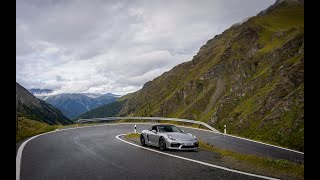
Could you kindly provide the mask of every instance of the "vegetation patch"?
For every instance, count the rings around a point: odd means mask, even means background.
[[[49,125],[45,123],[34,120],[28,119],[24,117],[18,117],[18,131],[16,131],[16,142],[23,140],[26,138],[37,135],[43,133],[51,131],[53,131],[58,128],[58,125]]]
[[[136,139],[140,138],[140,133],[129,133],[131,134],[126,134],[124,137],[128,139]]]
[[[208,157],[208,159],[211,159],[213,164],[214,164],[238,170],[267,176],[284,179],[304,179],[304,164],[302,163],[292,162],[287,160],[264,157],[261,157],[256,155],[252,155],[244,154],[216,147],[212,145],[201,140],[199,140],[199,147],[200,151],[213,152],[212,157]],[[135,133],[125,134],[124,138],[139,145],[140,142],[139,139],[140,137],[140,133],[133,134]]]
[[[199,140],[199,148],[203,150],[214,152],[220,155],[216,157],[230,165],[229,168],[235,168],[239,170],[260,174],[264,174],[268,176],[287,179],[304,179],[304,163],[299,163],[293,162],[281,159],[276,159],[272,158],[262,157],[255,155],[242,154],[237,152],[232,151],[216,147],[208,143]]]

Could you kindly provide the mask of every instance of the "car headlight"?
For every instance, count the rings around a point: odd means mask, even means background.
[[[176,138],[175,138],[170,135],[168,135],[168,138],[171,140],[176,140]]]
[[[197,140],[197,137],[193,135],[191,136],[195,139],[193,140]]]

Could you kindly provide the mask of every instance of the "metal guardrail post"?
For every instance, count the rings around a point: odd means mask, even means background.
[[[18,95],[17,90],[17,84],[16,86],[16,132],[18,132],[18,124],[17,111],[18,102],[17,97],[18,96],[17,93]]]

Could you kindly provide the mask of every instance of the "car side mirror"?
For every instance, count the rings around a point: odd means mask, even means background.
[[[157,133],[156,130],[151,130],[152,132]]]

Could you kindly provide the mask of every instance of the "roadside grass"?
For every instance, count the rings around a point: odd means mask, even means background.
[[[121,119],[123,120],[119,120],[111,122],[95,122],[76,124],[62,126],[58,126],[59,129],[65,128],[78,127],[94,125],[105,124],[113,124],[130,123],[134,124],[135,123],[141,123],[160,124],[170,124],[184,127],[188,128],[193,128],[207,130],[211,131],[211,130],[204,126],[197,124],[181,122],[170,121],[160,120],[156,121],[144,120],[135,120]],[[244,138],[248,138],[255,141],[269,144],[286,148],[290,148],[291,147],[284,146],[278,143],[276,143],[269,141],[264,141],[254,138],[247,137],[245,136],[241,136],[237,134],[228,134],[231,135]],[[217,128],[217,130],[223,131],[223,127],[221,124],[221,127]]]
[[[18,117],[18,131],[16,131],[16,142],[18,142],[23,140],[26,138],[43,133],[51,131],[53,131],[58,128],[58,125],[51,125],[41,122],[25,118],[26,117]]]
[[[161,120],[156,121],[144,120],[139,120],[121,119],[123,120],[119,120],[111,122],[92,122],[77,124],[68,125],[64,126],[58,126],[59,129],[65,128],[78,127],[95,125],[104,124],[113,124],[130,123],[134,124],[135,123],[141,123],[160,124],[171,124],[188,128],[193,128],[207,130],[211,131],[211,130],[204,126],[197,124],[182,122],[169,121]],[[239,137],[246,138],[259,142],[264,143],[286,148],[291,148],[278,143],[277,143],[270,141],[265,141],[255,138],[245,136],[237,134],[228,134],[231,135]],[[220,124],[221,125],[217,128],[215,128],[221,132],[223,131],[223,126]],[[229,125],[229,133],[231,127]],[[255,131],[251,132],[254,133],[254,132]]]
[[[94,125],[103,124],[101,123],[95,122],[92,122],[88,123],[80,123],[82,124],[78,123],[67,125],[57,125],[58,129],[63,129],[67,128],[80,127]]]
[[[290,179],[304,179],[304,164],[300,163],[292,162],[287,160],[279,159],[264,157],[260,157],[256,155],[252,155],[244,154],[232,151],[226,149],[218,148],[208,143],[199,140],[199,148],[203,150],[214,152],[220,154],[217,158],[224,159],[229,162],[237,162],[241,166],[237,166],[240,170],[244,170],[246,171],[251,170],[251,172],[256,173],[263,172],[267,174],[272,176],[283,177]],[[233,166],[236,167],[235,163]]]
[[[133,133],[129,133],[131,134],[127,134],[123,137],[130,139],[139,139],[140,137],[140,133],[135,133],[137,134]]]
[[[292,162],[287,160],[279,159],[264,157],[260,157],[256,155],[252,155],[244,154],[216,147],[212,145],[201,140],[199,140],[199,149],[205,151],[214,152],[214,155],[212,157],[208,157],[208,159],[212,160],[212,163],[233,169],[258,174],[284,179],[304,179],[304,164],[300,163]],[[129,133],[124,136],[124,138],[133,142],[139,144],[139,140],[140,134]]]

